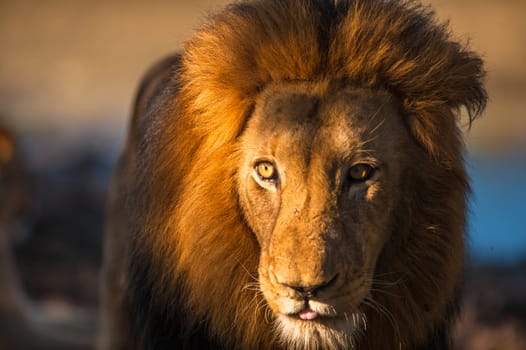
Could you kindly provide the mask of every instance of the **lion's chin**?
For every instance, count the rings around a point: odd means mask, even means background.
[[[362,315],[354,314],[345,319],[335,318],[318,318],[314,320],[303,320],[297,317],[280,314],[276,319],[276,329],[282,343],[287,349],[299,350],[300,349],[351,349],[355,348],[355,342],[359,337],[364,326],[364,320]]]

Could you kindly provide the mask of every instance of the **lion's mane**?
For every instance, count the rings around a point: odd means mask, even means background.
[[[485,108],[486,94],[482,82],[484,75],[482,59],[451,39],[446,24],[438,24],[431,9],[412,1],[366,0],[248,0],[231,6],[213,17],[187,42],[172,68],[171,79],[149,99],[146,107],[134,119],[129,140],[129,169],[135,179],[125,186],[131,251],[127,275],[127,300],[139,339],[149,349],[191,347],[268,349],[277,347],[269,312],[261,293],[248,287],[256,281],[259,255],[258,243],[248,227],[239,206],[235,179],[240,153],[239,137],[252,110],[256,95],[269,83],[282,81],[345,80],[349,85],[387,90],[398,98],[409,130],[427,154],[421,173],[409,176],[404,191],[404,206],[396,214],[400,241],[390,243],[381,256],[376,269],[386,274],[393,273],[404,281],[378,297],[387,310],[385,315],[371,315],[360,348],[372,349],[425,346],[429,349],[446,347],[449,322],[453,314],[463,263],[463,239],[465,219],[465,197],[468,186],[462,158],[463,147],[457,123],[459,109],[466,107],[470,122]]]

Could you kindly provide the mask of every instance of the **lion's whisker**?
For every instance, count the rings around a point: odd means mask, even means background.
[[[381,104],[380,105],[373,114],[369,117],[368,122],[368,124],[371,124],[374,120],[380,113],[380,112],[385,106],[389,101],[388,99],[387,101],[383,101],[385,102]]]
[[[375,133],[373,132],[376,132],[385,122],[385,118],[383,119],[368,133],[373,134]]]
[[[371,288],[370,291],[394,297],[401,297],[400,295],[393,293],[377,288]]]
[[[367,297],[363,302],[365,306],[366,305],[372,308],[372,309],[385,316],[388,321],[391,325],[399,340],[400,338],[401,340],[401,336],[399,328],[397,323],[396,320],[391,312],[384,306],[375,300],[371,298]]]
[[[258,277],[251,273],[246,266],[242,263],[240,259],[236,259],[238,263],[243,269],[251,278],[253,280],[256,282],[260,282],[259,281]]]

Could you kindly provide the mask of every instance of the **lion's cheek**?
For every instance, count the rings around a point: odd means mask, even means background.
[[[393,229],[392,216],[392,211],[396,201],[391,192],[385,192],[379,184],[375,184],[369,188],[365,195],[365,203],[361,221],[368,224],[362,228],[363,233],[364,263],[369,271],[373,271],[377,260],[382,250],[391,237]]]
[[[248,176],[246,182],[240,188],[240,195],[239,199],[244,218],[251,230],[255,235],[260,246],[264,247],[268,245],[279,211],[279,196],[258,187]]]

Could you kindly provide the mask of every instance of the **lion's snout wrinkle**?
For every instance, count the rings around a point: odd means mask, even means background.
[[[317,296],[319,291],[325,290],[332,286],[335,282],[339,274],[337,274],[329,280],[325,282],[316,285],[310,284],[291,285],[286,283],[281,282],[282,285],[293,290],[297,292],[300,297],[304,300],[307,301]]]
[[[320,231],[299,226],[301,228],[287,227],[283,228],[280,232],[275,232],[271,240],[271,246],[269,250],[270,268],[275,277],[277,283],[282,286],[288,287],[297,291],[302,289],[314,291],[321,289],[321,287],[329,287],[331,283],[340,272],[338,269],[338,261],[341,261],[343,257],[338,250],[337,246],[341,241],[328,236],[340,237],[342,234],[329,234],[324,231]]]
[[[294,256],[275,258],[269,268],[274,276],[274,280],[277,285],[297,291],[314,292],[330,286],[338,273],[335,267],[329,267],[320,258],[305,256],[304,259],[300,252],[301,259]]]

